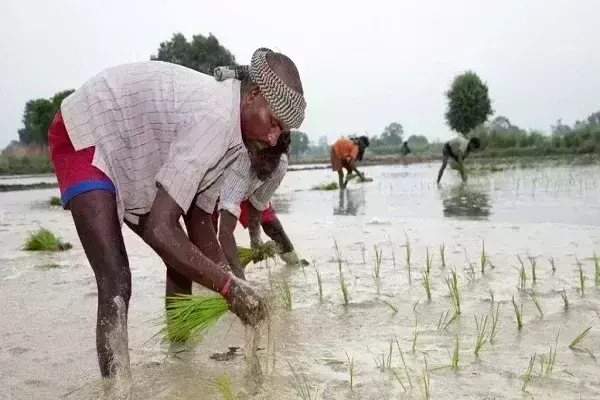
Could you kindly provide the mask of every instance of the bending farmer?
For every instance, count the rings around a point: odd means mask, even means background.
[[[448,159],[451,158],[457,163],[462,180],[466,182],[466,174],[465,174],[463,161],[468,156],[471,151],[475,151],[479,149],[481,145],[480,139],[474,137],[469,140],[462,136],[460,136],[446,143],[443,148],[443,159],[441,167],[438,174],[437,183],[439,184],[448,162]]]
[[[64,100],[51,125],[48,138],[52,161],[55,168],[64,207],[70,210],[83,247],[96,277],[98,292],[96,340],[100,370],[103,378],[110,378],[108,388],[116,398],[127,399],[131,396],[127,325],[129,301],[131,296],[131,274],[121,229],[123,221],[158,253],[166,264],[167,294],[190,293],[192,280],[223,295],[233,312],[246,324],[257,325],[265,318],[264,301],[245,281],[233,276],[219,245],[210,218],[215,204],[205,201],[219,191],[218,183],[227,167],[236,160],[240,152],[275,145],[283,132],[299,127],[304,117],[305,104],[301,81],[294,63],[285,55],[262,48],[254,53],[243,81],[232,79],[220,82],[209,76],[181,66],[157,61],[142,62],[119,66],[102,71]],[[179,223],[182,215],[187,229],[187,236]]]
[[[348,177],[353,171],[358,175],[360,179],[364,179],[364,175],[357,170],[356,165],[356,161],[362,161],[364,152],[370,143],[368,137],[364,136],[359,136],[361,137],[343,138],[339,139],[333,144],[331,152],[331,162],[332,170],[338,172],[340,190],[346,188],[348,181]],[[346,181],[344,181],[343,174],[344,167],[347,171]]]

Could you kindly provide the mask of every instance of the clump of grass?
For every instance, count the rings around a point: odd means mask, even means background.
[[[517,268],[518,274],[518,282],[517,289],[521,291],[525,290],[526,289],[526,285],[527,277],[525,268],[524,264],[521,259],[519,255],[517,257],[521,266],[520,268]]]
[[[321,275],[319,270],[318,267],[315,267],[315,271],[317,279],[318,293],[320,301],[321,300],[323,299],[323,288]]]
[[[390,340],[389,349],[387,355],[387,357],[385,354],[381,354],[380,359],[377,355],[375,359],[375,360],[377,368],[378,369],[382,372],[384,372],[388,370],[391,370],[393,351],[393,340]]]
[[[585,276],[583,270],[583,266],[579,259],[575,259],[578,267],[579,277],[579,286],[578,290],[583,296],[585,293]]]
[[[450,367],[450,368],[454,370],[458,370],[459,366],[459,343],[458,336],[455,336],[454,348],[451,360]]]
[[[415,325],[413,329],[412,348],[413,353],[415,352],[416,348],[417,340],[419,335],[418,326],[418,322],[416,317],[415,319]]]
[[[492,313],[492,322],[490,331],[489,338],[490,343],[493,343],[495,337],[498,331],[498,325],[500,312],[499,314],[499,308],[500,304],[497,304],[496,311]]]
[[[425,367],[422,373],[422,377],[419,386],[421,391],[421,395],[422,399],[427,400],[431,399],[430,398],[430,379],[428,367],[426,358],[424,358]]]
[[[275,243],[271,242],[269,243],[265,243],[257,247],[249,247],[237,246],[238,256],[240,264],[245,267],[251,262],[255,264],[268,259],[273,259],[278,253],[278,247]]]
[[[382,255],[382,249],[377,247],[378,246],[374,246],[374,253],[373,262],[374,262],[372,270],[372,277],[374,281],[376,287],[377,293],[378,295],[380,292],[380,274]]]
[[[447,312],[442,312],[438,321],[438,328],[437,326],[438,331],[441,330],[446,330],[450,324],[456,320],[458,318],[458,314],[454,313],[450,318],[450,310],[445,311]]]
[[[537,355],[535,353],[534,355],[530,357],[530,360],[527,368],[523,376],[523,384],[521,388],[522,391],[525,392],[527,387],[531,381],[532,377],[533,368],[535,361]]]
[[[460,298],[460,294],[457,276],[455,270],[451,270],[451,275],[449,278],[445,278],[446,283],[449,290],[452,301],[454,308],[455,314],[460,315],[461,311]]]
[[[52,206],[62,206],[62,202],[60,197],[54,196],[52,196],[49,200],[49,204]]]
[[[354,362],[352,357],[351,359],[347,352],[345,352],[346,356],[348,360],[349,368],[349,380],[350,390],[353,391],[354,373]]]
[[[233,400],[237,399],[237,394],[233,392],[231,380],[228,374],[226,373],[217,378],[216,383],[217,387],[220,391],[224,400]]]
[[[428,301],[431,301],[431,297],[430,280],[430,276],[428,270],[424,270],[423,272],[422,270],[423,285]]]
[[[426,251],[426,270],[428,275],[430,273],[433,256],[430,256],[429,249],[427,246]]]
[[[293,299],[290,286],[288,281],[286,279],[282,279],[279,286],[279,292],[282,304],[285,310],[290,311],[292,311],[293,305]]]
[[[214,327],[221,318],[228,312],[229,307],[227,302],[221,295],[178,295],[171,297],[167,297],[166,314],[166,325],[162,330],[164,339],[170,342],[181,342],[190,339],[201,339],[202,334]]]
[[[521,304],[520,310],[515,300],[514,295],[512,298],[512,302],[517,323],[518,328],[519,330],[522,328],[523,324],[523,319],[522,321],[523,315],[523,305]]]
[[[600,286],[600,263],[598,258],[595,252],[593,254],[594,265],[595,267],[595,284],[597,287]]]
[[[314,396],[313,396],[311,387],[304,373],[304,372],[297,373],[292,366],[288,360],[288,365],[295,379],[296,383],[296,388],[301,399],[304,400],[317,400],[318,396],[318,384],[314,392]]]
[[[556,272],[555,262],[553,257],[549,257],[549,262],[551,266],[551,270],[553,274],[554,273]]]
[[[540,317],[543,317],[543,312],[538,298],[533,291],[528,292],[530,293],[529,294],[539,313],[540,313]]]
[[[531,256],[528,256],[529,261],[530,263],[532,275],[532,282],[535,284],[537,280],[537,276],[536,272],[537,262],[536,258]]]
[[[556,358],[556,353],[558,345],[559,332],[557,334],[554,347],[549,343],[549,350],[548,355],[540,355],[540,363],[541,375],[548,375],[552,373],[555,364]]]
[[[328,191],[335,190],[339,189],[339,184],[336,182],[331,182],[329,183],[325,183],[314,186],[313,186],[311,190],[322,191]]]
[[[566,290],[563,289],[562,293],[561,291],[561,295],[564,305],[564,309],[565,311],[568,310],[569,306],[569,303],[567,295]]]
[[[589,333],[592,327],[592,325],[591,325],[585,329],[578,334],[572,341],[569,345],[568,347],[572,350],[576,348],[580,343]]]
[[[380,299],[381,302],[385,304],[391,309],[393,314],[395,314],[399,311],[398,310],[397,306],[390,301],[385,299]]]
[[[441,246],[440,244],[440,251],[441,265],[442,267],[446,267],[445,252],[445,245],[443,242]]]
[[[487,333],[488,320],[488,316],[481,316],[479,321],[477,317],[474,317],[475,321],[477,334],[474,348],[474,352],[475,356],[478,356],[479,352],[484,345],[489,341],[489,336]]]
[[[485,273],[485,269],[489,262],[487,254],[485,248],[485,243],[483,239],[482,240],[482,248],[480,258],[480,263],[481,273],[483,274]]]
[[[30,233],[25,242],[24,246],[24,250],[29,251],[64,251],[72,248],[71,244],[67,242],[63,242],[51,231],[45,228],[39,228],[36,232]]]

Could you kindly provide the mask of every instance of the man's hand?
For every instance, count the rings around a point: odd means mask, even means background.
[[[245,281],[234,276],[233,275],[229,292],[226,297],[230,305],[230,310],[240,318],[244,324],[256,327],[262,323],[267,318],[267,308],[265,303],[261,296]]]

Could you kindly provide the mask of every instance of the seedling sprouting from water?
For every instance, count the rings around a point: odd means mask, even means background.
[[[354,373],[354,362],[352,357],[351,359],[347,352],[345,352],[346,355],[348,360],[349,368],[349,378],[350,390],[353,391]]]
[[[514,295],[513,295],[512,299],[512,303],[514,308],[515,318],[516,316],[517,325],[519,330],[522,328],[523,324],[522,317],[523,319],[523,305],[521,304],[520,310],[515,300]]]
[[[592,327],[591,325],[585,329],[578,334],[572,341],[569,345],[568,347],[572,350],[576,348],[580,343],[589,333]]]
[[[429,273],[431,268],[432,260],[433,257],[431,256],[430,255],[428,246],[426,249],[426,270],[428,275]]]
[[[480,261],[481,273],[483,274],[485,273],[485,269],[489,262],[485,248],[485,243],[483,239],[482,241],[482,248],[480,257]]]
[[[476,326],[476,331],[477,331],[475,344],[474,348],[474,352],[475,356],[478,356],[479,352],[484,345],[488,342],[490,337],[487,332],[488,316],[481,316],[479,321],[477,317],[474,317]]]
[[[449,290],[453,305],[454,306],[455,314],[460,315],[461,311],[460,302],[460,295],[457,277],[455,270],[451,270],[451,275],[449,278],[445,278],[446,283]]]
[[[394,270],[396,267],[396,262],[394,245],[389,235],[389,234],[386,233],[388,237],[388,241],[391,249],[392,259]]]
[[[540,317],[543,317],[543,312],[538,298],[533,291],[528,292],[537,309],[540,314]]]
[[[532,275],[532,282],[535,284],[537,280],[536,268],[537,266],[537,261],[535,257],[527,255],[530,263]]]
[[[382,255],[382,249],[377,247],[378,246],[374,246],[374,255],[373,262],[374,262],[372,270],[372,277],[376,286],[377,294],[379,294],[380,290],[380,274]]]
[[[428,367],[426,358],[424,356],[424,361],[425,367],[423,371],[423,375],[420,383],[421,397],[424,400],[429,400],[430,398],[430,380]]]
[[[395,314],[398,312],[398,308],[397,308],[396,304],[395,304],[388,300],[384,299],[380,299],[381,302],[385,304],[391,309],[393,314]]]
[[[561,295],[564,305],[564,309],[565,311],[568,310],[569,306],[568,298],[567,295],[566,290],[563,289],[562,293],[561,291]]]
[[[518,274],[518,282],[517,289],[522,291],[525,290],[526,286],[526,281],[527,279],[525,267],[520,257],[518,256],[517,256],[521,266],[518,270],[517,268]]]
[[[349,294],[347,285],[342,272],[340,271],[339,277],[340,283],[340,285],[344,301],[344,304],[347,305],[349,304]]]
[[[317,276],[318,290],[319,298],[322,302],[323,296],[323,291],[322,280],[320,272],[317,266],[315,266],[316,278]]]
[[[552,273],[554,274],[556,271],[555,262],[553,257],[549,257],[549,262],[551,266]]]
[[[593,254],[594,265],[595,267],[595,284],[597,287],[600,286],[600,262],[595,252]]]
[[[525,392],[527,387],[530,382],[532,378],[532,372],[536,357],[536,353],[534,355],[530,357],[530,360],[527,368],[523,376],[523,380],[522,391]]]
[[[313,397],[312,390],[304,373],[302,372],[299,374],[295,371],[291,364],[288,361],[288,365],[295,379],[296,383],[296,388],[302,400],[317,400],[318,396],[318,384],[315,390]]]
[[[447,312],[442,312],[438,321],[437,329],[440,330],[446,330],[451,323],[455,321],[458,317],[458,314],[454,313],[450,318],[450,310],[445,311]]]
[[[467,278],[469,281],[471,283],[476,281],[476,274],[475,272],[474,265],[471,261],[466,250],[467,249],[464,249],[465,257],[468,267],[466,270],[467,274]]]
[[[404,358],[403,353],[399,345],[399,343],[397,337],[395,336],[394,338],[396,343],[399,354],[401,358],[402,363],[410,386],[412,391],[412,389],[413,387],[409,372]]]
[[[499,325],[498,327],[499,317],[499,305],[501,304],[497,304],[496,311],[492,313],[492,323],[490,331],[489,338],[490,343],[493,343],[495,337],[498,331]]]
[[[411,247],[410,242],[408,236],[405,231],[405,263],[407,267],[410,267],[411,263]]]
[[[446,267],[445,252],[445,245],[443,242],[442,245],[440,247],[440,251],[441,265],[442,267]]]
[[[431,301],[431,299],[430,278],[428,270],[423,270],[422,273],[423,284],[426,296],[427,296],[428,301]]]
[[[334,248],[336,255],[336,261],[338,264],[338,269],[341,275],[342,267],[342,255],[338,245],[337,241],[334,236]]]
[[[557,345],[558,345],[559,332],[557,334],[554,347],[549,343],[549,351],[547,355],[543,354],[539,356],[540,360],[541,375],[548,375],[552,373],[555,364],[556,358]]]
[[[290,286],[287,280],[286,279],[282,279],[280,285],[279,284],[279,289],[281,300],[285,310],[290,311],[292,311],[293,304],[293,300]]]
[[[578,258],[576,258],[576,262],[578,267],[579,277],[579,286],[578,290],[583,296],[585,293],[585,277],[584,275],[582,263],[580,262]]]
[[[418,328],[418,323],[416,317],[415,319],[415,325],[413,330],[412,349],[413,353],[415,352],[416,348],[417,341],[419,333]]]
[[[454,348],[451,360],[450,367],[450,368],[454,370],[458,370],[459,366],[459,345],[458,336],[455,336]]]
[[[231,380],[226,372],[219,377],[218,377],[215,384],[220,391],[224,400],[236,400],[238,395],[233,392]]]

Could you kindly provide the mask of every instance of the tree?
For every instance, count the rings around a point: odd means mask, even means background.
[[[480,124],[484,123],[493,112],[488,92],[488,88],[474,72],[469,71],[456,77],[453,81],[450,88],[446,93],[448,100],[447,110],[445,116],[447,123],[451,129],[463,135],[466,135]]]
[[[31,100],[26,103],[22,120],[24,128],[18,130],[19,140],[21,144],[27,145],[31,144],[46,145],[48,130],[52,121],[62,102],[67,96],[74,92],[74,90],[66,90],[57,93],[49,99],[40,98]]]
[[[429,145],[428,139],[425,136],[421,135],[411,135],[407,140],[408,145],[410,149],[424,149],[428,147]]]
[[[386,127],[380,137],[381,143],[382,145],[391,146],[398,146],[402,144],[403,140],[403,128],[401,124],[396,122],[392,122]]]
[[[290,130],[291,140],[291,154],[297,157],[305,152],[308,148],[309,144],[309,140],[307,135],[303,132],[295,130]]]
[[[217,66],[232,65],[236,64],[235,58],[230,51],[221,45],[216,37],[211,33],[206,37],[202,35],[194,35],[189,43],[182,33],[175,33],[171,40],[160,43],[159,48],[156,55],[150,56],[151,60],[164,61],[181,65],[198,71],[207,74],[212,74],[214,70]]]

